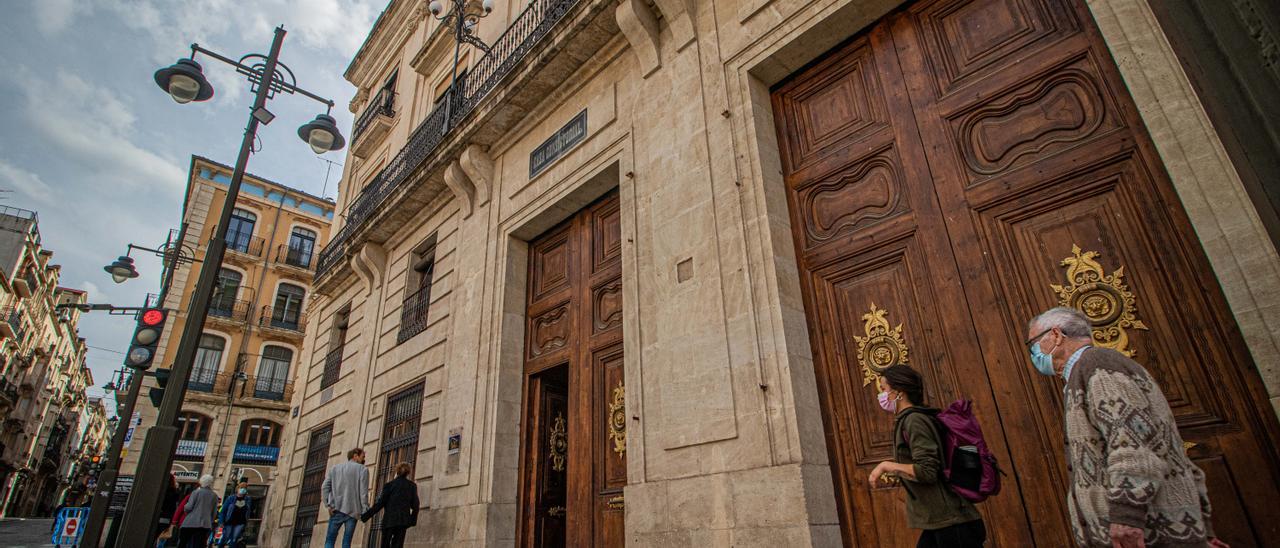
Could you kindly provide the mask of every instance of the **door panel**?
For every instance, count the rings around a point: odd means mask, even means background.
[[[520,543],[524,546],[622,546],[625,542],[623,527],[624,506],[623,491],[626,481],[625,438],[626,419],[622,337],[621,228],[617,193],[611,193],[530,243],[529,301],[527,309],[525,368],[526,433],[522,461]],[[563,451],[548,462],[547,451],[558,446]],[[548,509],[556,515],[545,518]],[[546,442],[554,438],[563,444]]]
[[[1276,421],[1207,261],[1085,5],[1072,0],[942,0],[915,2],[774,90],[774,102],[798,259],[846,545],[905,545],[915,541],[901,517],[901,494],[867,489],[865,476],[876,462],[889,457],[888,418],[874,403],[874,389],[861,365],[877,357],[892,363],[898,346],[926,377],[931,403],[972,396],[993,449],[1011,474],[1001,495],[981,505],[996,546],[1057,545],[1070,541],[1066,520],[1060,382],[1033,373],[1022,342],[1028,317],[1060,302],[1078,307],[1094,320],[1095,343],[1129,352],[1153,373],[1170,401],[1193,459],[1205,469],[1216,506],[1215,526],[1232,545],[1248,546],[1277,535],[1280,508],[1262,503],[1277,488]]]

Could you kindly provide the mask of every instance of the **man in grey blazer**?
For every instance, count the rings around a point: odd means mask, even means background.
[[[330,514],[324,548],[334,548],[339,529],[344,527],[342,548],[350,548],[358,517],[368,509],[367,495],[369,488],[369,473],[364,465],[365,455],[363,449],[355,448],[347,452],[348,461],[334,466],[329,471],[322,485],[322,498]]]

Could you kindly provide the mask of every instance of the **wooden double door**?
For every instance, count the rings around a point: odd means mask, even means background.
[[[618,197],[615,190],[530,243],[525,338],[519,537],[521,546],[623,546],[624,488],[626,481],[626,427],[622,324],[621,230]]]
[[[911,3],[776,87],[772,95],[802,286],[845,544],[853,546],[913,546],[917,532],[906,527],[901,489],[871,489],[866,479],[873,465],[891,457],[891,416],[877,407],[874,377],[887,365],[904,361],[924,373],[929,401],[937,406],[960,397],[973,398],[989,442],[1008,474],[1001,494],[980,505],[996,546],[1058,546],[1070,544],[1060,381],[1034,373],[1023,342],[1029,317],[1059,303],[1077,307],[1092,319],[1096,344],[1127,351],[1153,373],[1173,407],[1190,456],[1207,474],[1217,532],[1234,546],[1262,545],[1280,536],[1275,416],[1211,268],[1128,93],[1084,3],[1076,0],[942,0]]]

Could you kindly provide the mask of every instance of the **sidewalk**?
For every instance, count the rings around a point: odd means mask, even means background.
[[[53,524],[53,519],[48,519],[0,518],[0,538],[5,548],[21,548],[52,547],[50,529]]]

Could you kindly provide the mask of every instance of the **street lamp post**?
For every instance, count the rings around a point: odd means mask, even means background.
[[[444,11],[444,5],[441,0],[432,0],[429,4],[430,13],[444,26],[451,27],[455,40],[455,49],[450,86],[447,99],[445,120],[448,125],[456,111],[459,92],[457,88],[460,51],[463,43],[469,44],[488,53],[489,47],[474,34],[473,30],[481,18],[487,17],[492,11],[495,0],[483,0],[479,11],[468,9],[468,0],[447,0],[451,6],[447,14],[441,15]]]
[[[191,57],[156,72],[155,82],[179,103],[209,99],[214,92],[193,57],[199,52],[230,65],[247,78],[256,93],[238,156],[213,238],[209,244],[171,371],[171,390],[166,391],[155,425],[149,428],[144,442],[133,489],[122,520],[121,545],[131,547],[149,546],[153,541],[174,452],[178,440],[177,417],[180,411],[218,273],[224,255],[227,229],[237,198],[259,124],[268,124],[276,117],[265,108],[266,102],[278,92],[297,93],[326,104],[331,112],[334,102],[298,88],[290,70],[278,60],[285,32],[283,27],[276,27],[269,55],[249,54],[236,61],[193,44]],[[298,134],[318,153],[341,149],[346,144],[331,115],[323,114],[298,129]]]
[[[85,524],[85,531],[82,537],[82,546],[97,548],[101,538],[118,475],[124,439],[129,428],[142,384],[142,375],[136,374],[131,376],[123,408],[119,410],[124,419],[116,424],[98,480],[90,499],[90,512]],[[129,244],[129,252],[104,268],[116,282],[120,283],[138,276],[129,253],[135,248],[164,254],[169,265],[162,282],[160,296],[161,307],[167,296],[174,272],[182,262],[195,262],[195,258],[183,252],[182,244],[188,226],[184,222],[179,229],[177,241],[167,240],[161,251]],[[109,382],[117,391],[125,388],[122,374],[120,384]],[[111,312],[136,309],[120,309],[107,305],[106,309]],[[89,305],[89,310],[104,309],[99,305]]]

